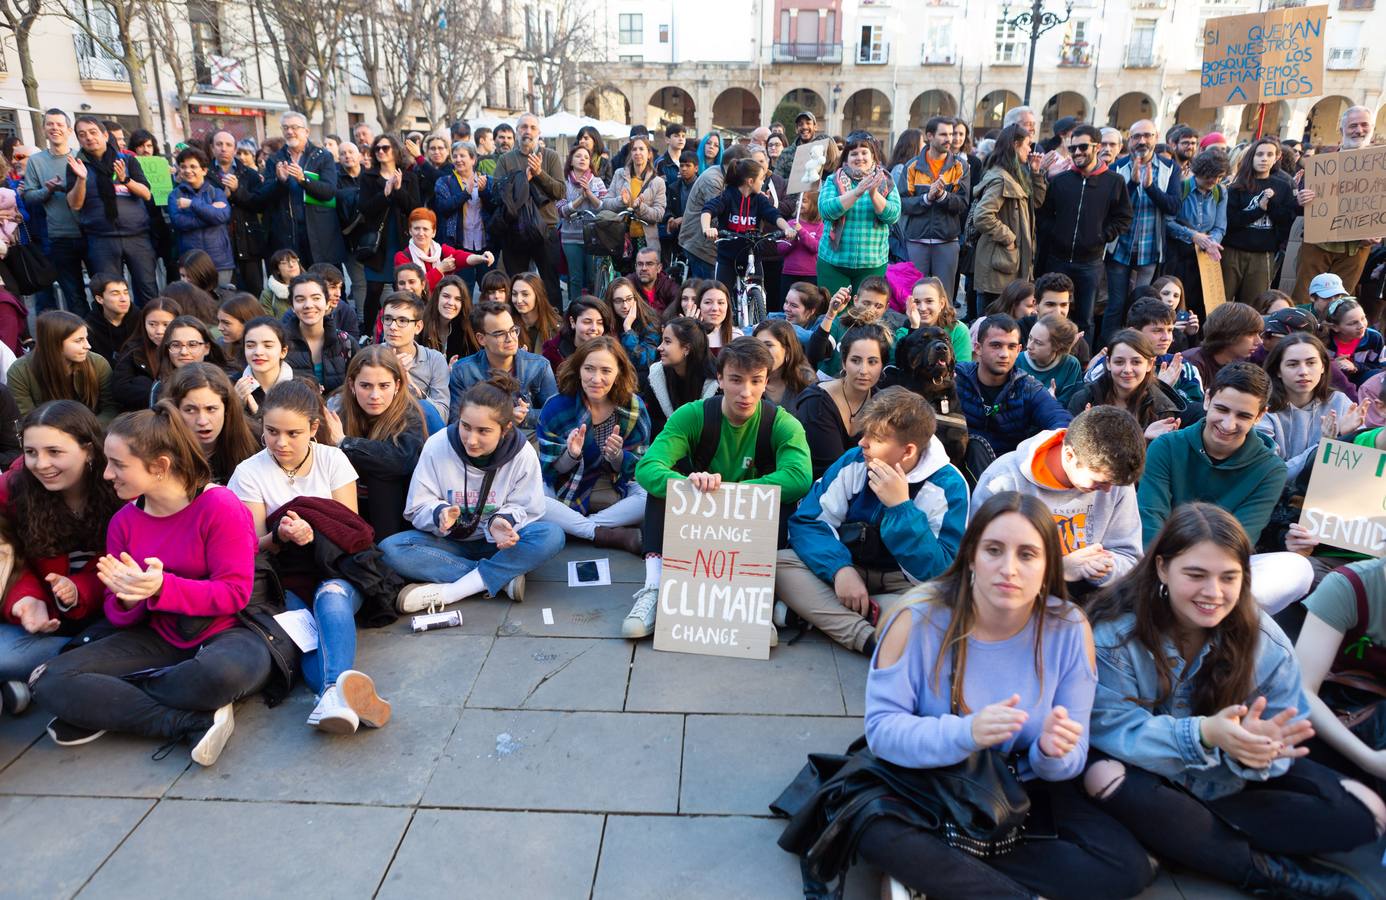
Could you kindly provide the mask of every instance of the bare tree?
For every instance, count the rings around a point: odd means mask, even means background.
[[[525,35],[512,58],[526,63],[530,74],[532,95],[531,107],[541,115],[551,115],[563,109],[565,97],[577,87],[579,61],[596,58],[598,38],[593,16],[583,0],[554,0],[537,7],[526,7]]]
[[[321,109],[323,121],[329,131],[336,117],[335,98],[338,71],[337,52],[345,38],[349,15],[357,11],[351,0],[251,0],[265,31],[264,39],[274,62],[281,90],[292,107],[311,117],[314,111]]]
[[[423,84],[430,120],[436,123],[450,122],[464,115],[479,100],[488,82],[507,65],[515,48],[511,27],[504,19],[499,4],[482,0],[434,0],[437,7],[437,37],[424,46]]]
[[[20,63],[21,78],[25,93],[26,103],[31,109],[30,116],[36,140],[41,143],[43,118],[38,91],[38,81],[35,74],[30,49],[30,35],[33,25],[41,12],[41,0],[0,0],[0,29],[12,33]]]
[[[361,75],[372,96],[378,121],[385,131],[399,131],[413,101],[420,99],[423,83],[422,73],[427,64],[428,46],[442,39],[437,26],[439,0],[362,0],[346,32],[348,45],[360,63]]]
[[[65,19],[77,26],[90,58],[98,50],[123,64],[128,76],[139,119],[146,126],[153,122],[143,68],[148,53],[135,41],[136,32],[143,27],[142,0],[45,0],[43,11]]]
[[[144,19],[153,56],[171,87],[185,137],[191,137],[191,98],[197,88],[197,76],[191,39],[188,29],[190,3],[186,0],[136,0]]]

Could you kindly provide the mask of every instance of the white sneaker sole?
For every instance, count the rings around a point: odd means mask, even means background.
[[[193,761],[205,767],[213,765],[218,759],[234,730],[233,706],[228,704],[215,711],[213,724],[190,753]]]
[[[391,704],[379,696],[372,679],[366,674],[356,670],[348,670],[338,677],[336,687],[343,700],[358,717],[360,724],[373,728],[382,727],[388,723],[392,714]]]
[[[353,734],[359,729],[359,719],[350,709],[325,714],[315,719],[310,717],[307,724],[321,731],[331,734]]]

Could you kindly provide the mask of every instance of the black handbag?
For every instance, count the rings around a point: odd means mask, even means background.
[[[9,247],[4,262],[8,268],[18,293],[24,295],[32,294],[51,287],[57,279],[57,271],[49,259],[40,251],[34,248],[25,225],[21,221],[20,232],[25,243],[19,244]]]
[[[355,260],[365,263],[371,261],[380,254],[383,244],[383,233],[385,226],[385,221],[383,217],[381,222],[376,228],[359,230],[352,242],[352,255]]]

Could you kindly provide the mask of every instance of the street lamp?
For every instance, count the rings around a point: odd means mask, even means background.
[[[1002,18],[1005,25],[1012,28],[1029,30],[1029,49],[1024,99],[1023,104],[1028,106],[1030,102],[1037,42],[1039,37],[1056,26],[1064,24],[1069,20],[1073,4],[1072,0],[1067,1],[1062,19],[1056,14],[1044,10],[1044,0],[1033,0],[1028,11],[1023,11],[1013,18],[1009,17],[1010,1],[1005,1],[1002,10]]]

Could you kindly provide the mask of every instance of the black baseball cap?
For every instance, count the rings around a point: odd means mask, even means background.
[[[1291,334],[1304,332],[1311,333],[1316,332],[1318,324],[1316,318],[1309,312],[1293,307],[1283,309],[1263,318],[1263,335],[1270,336],[1286,336]]]

